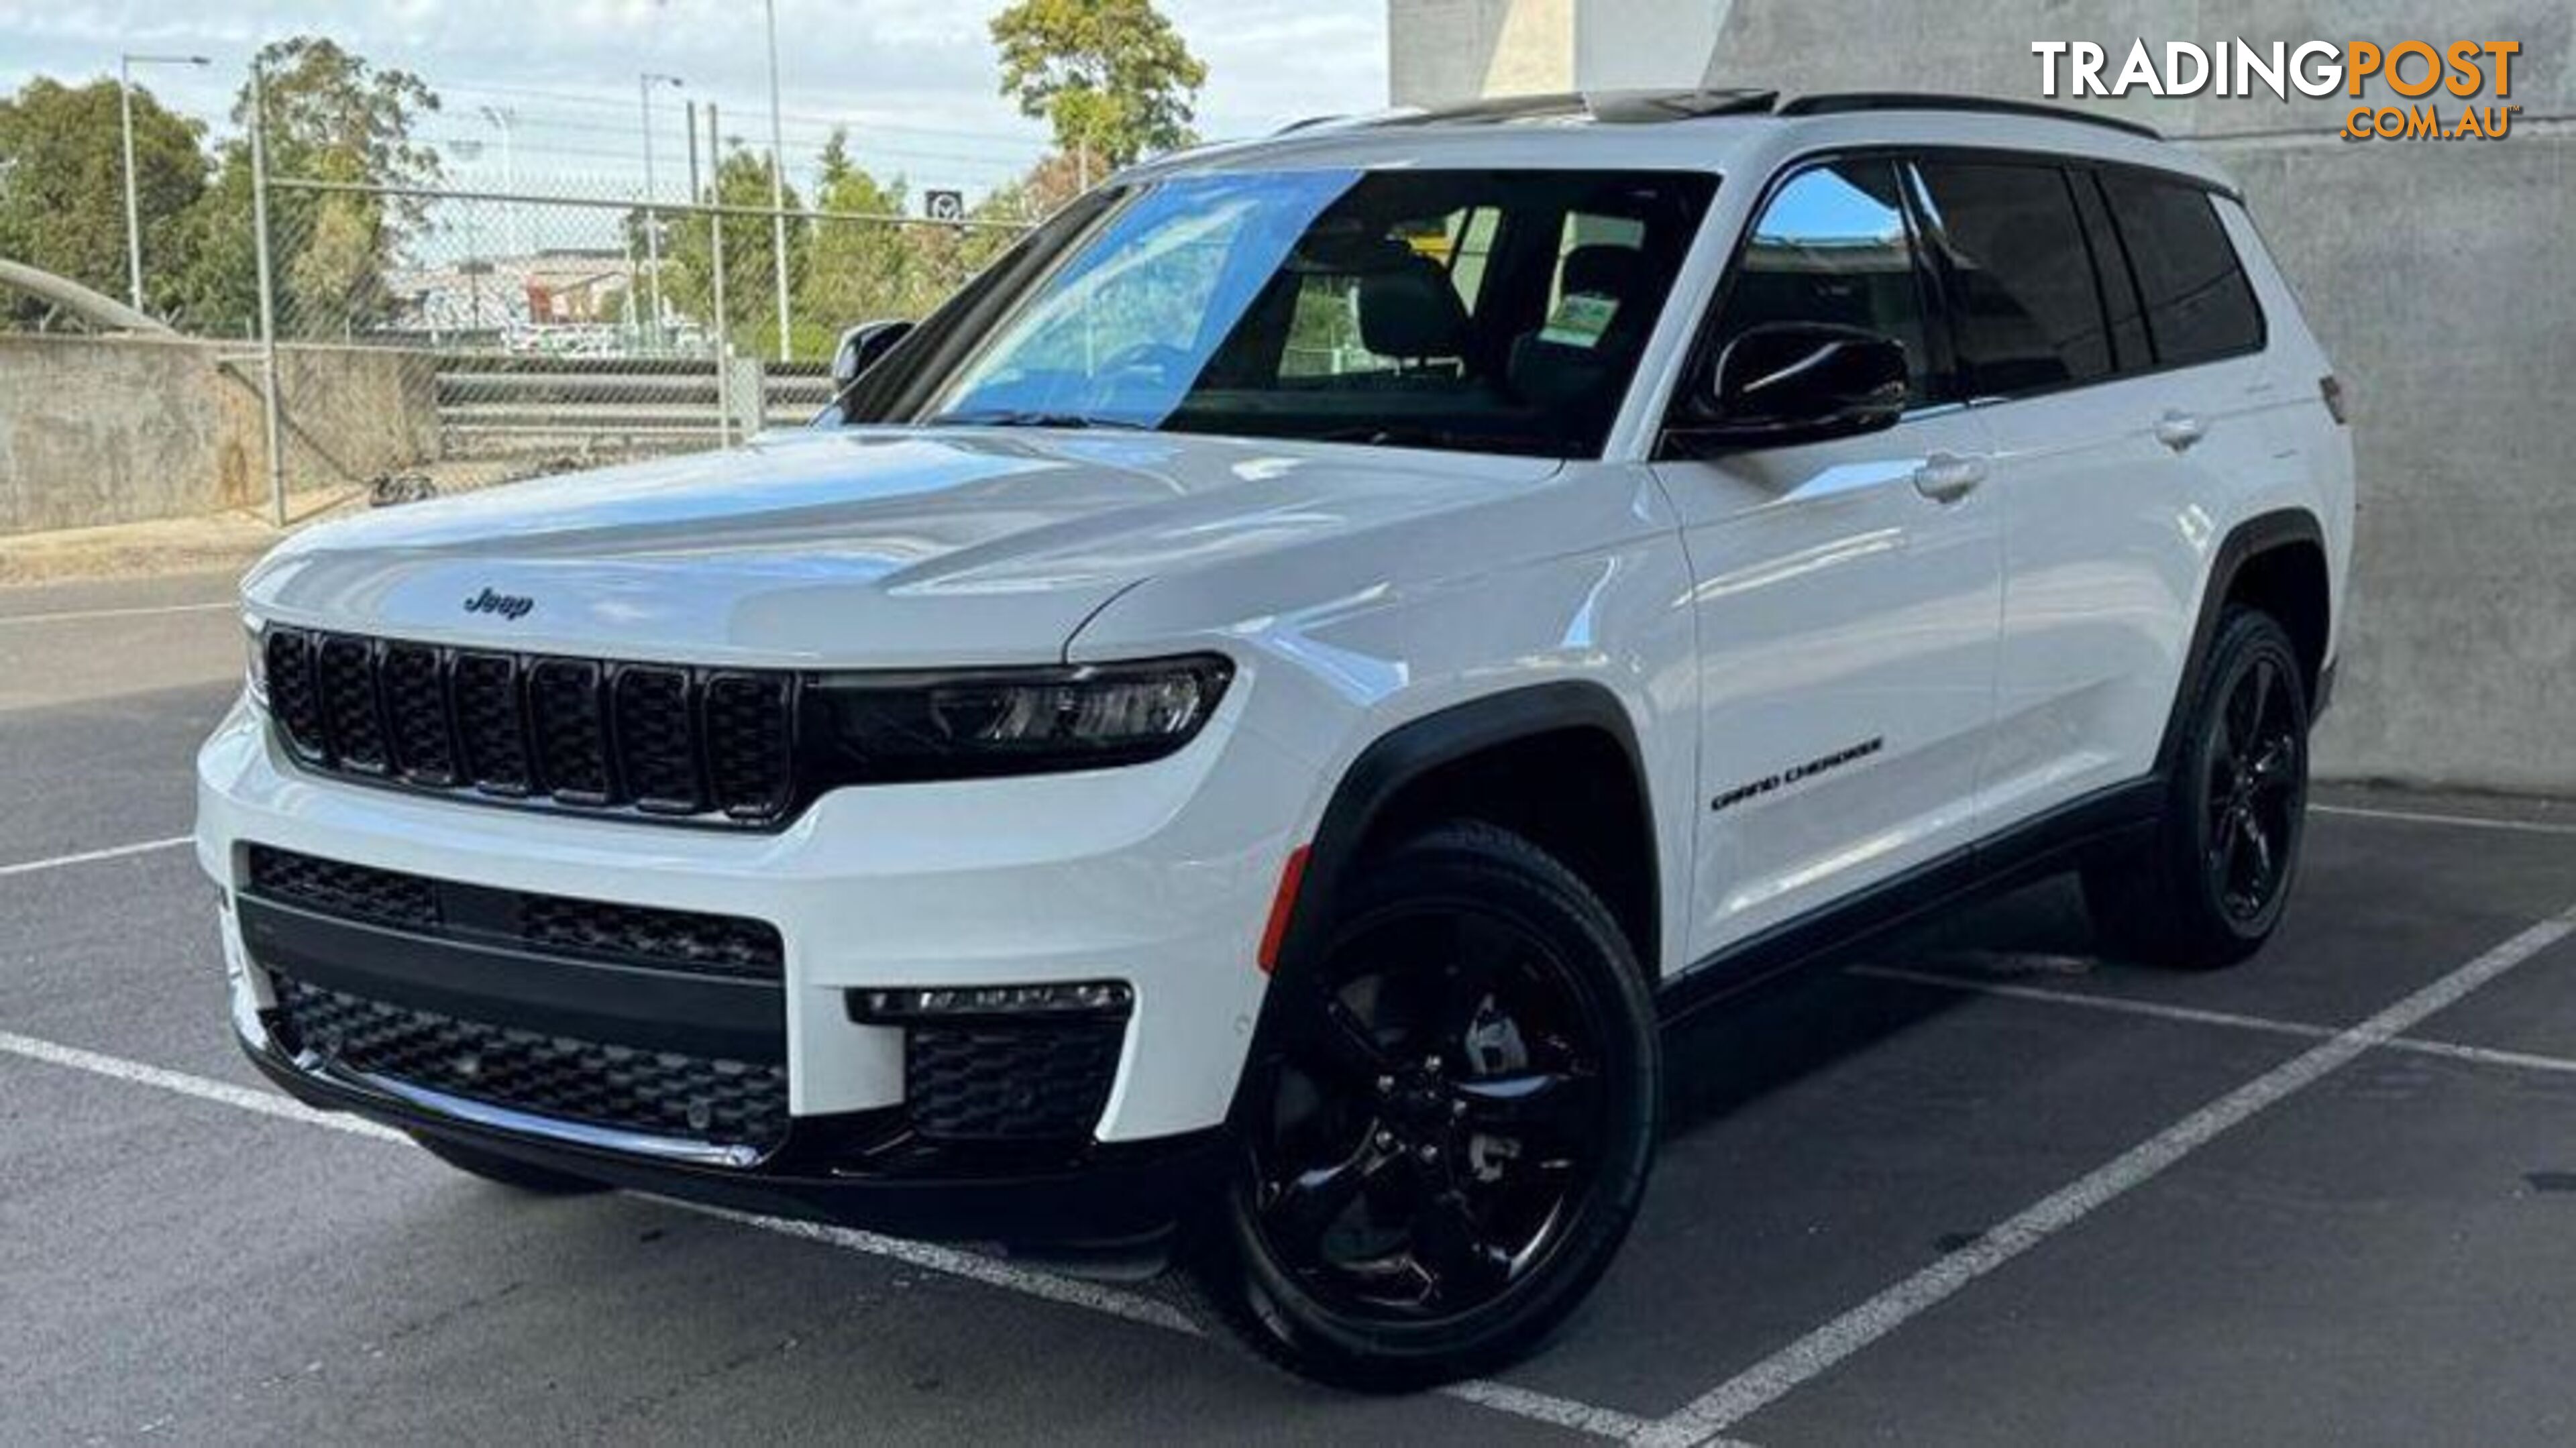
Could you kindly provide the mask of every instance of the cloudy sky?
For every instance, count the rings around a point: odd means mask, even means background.
[[[225,111],[258,44],[304,32],[326,34],[378,63],[414,69],[442,93],[447,110],[423,129],[449,149],[450,174],[480,183],[498,182],[497,127],[484,108],[508,114],[521,181],[614,182],[640,166],[639,72],[678,73],[687,88],[657,93],[657,149],[667,158],[684,144],[679,102],[691,97],[720,106],[724,132],[766,140],[767,97],[761,9],[756,0],[215,0],[0,0],[0,93],[40,73],[68,79],[114,73],[120,52],[207,54],[211,68],[138,68],[135,77],[177,107],[215,122]],[[985,22],[1006,0],[777,0],[790,176],[802,175],[834,122],[847,123],[863,164],[925,184],[980,190],[1014,174],[1039,152],[1043,132],[995,94],[996,65]],[[1211,74],[1200,102],[1200,129],[1211,137],[1257,133],[1309,114],[1374,108],[1386,103],[1385,0],[1159,0]]]

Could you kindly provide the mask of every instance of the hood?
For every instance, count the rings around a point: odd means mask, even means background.
[[[511,484],[318,526],[281,545],[244,580],[245,604],[259,616],[312,626],[472,646],[700,663],[867,667],[1053,661],[1085,620],[1125,589],[1153,576],[1393,523],[1547,477],[1562,465],[1548,460],[1175,435],[986,429],[837,429],[767,435],[738,448]]]

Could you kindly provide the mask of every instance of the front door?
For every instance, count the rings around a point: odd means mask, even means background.
[[[2002,575],[2000,509],[1982,479],[1989,449],[1982,421],[1954,400],[1946,347],[1926,323],[1928,290],[1894,164],[1882,159],[1816,163],[1788,177],[1761,208],[1733,275],[1721,289],[1706,357],[1751,325],[1803,320],[1864,327],[1904,343],[1912,361],[1912,408],[1895,428],[1854,437],[1656,465],[1681,521],[1694,574],[1702,728],[1694,959],[1973,844],[1980,768],[1993,715]]]

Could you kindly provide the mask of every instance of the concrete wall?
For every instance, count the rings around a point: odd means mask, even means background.
[[[2576,373],[2576,135],[2564,132],[2492,143],[2211,144],[2232,172],[2352,394],[2362,506],[2337,705],[2319,732],[2317,766],[2332,775],[2576,795],[2576,432],[2566,388]]]
[[[1579,0],[1391,0],[1389,16],[1390,88],[1394,104],[1444,104],[1480,96],[1560,92],[1575,86],[1574,17]]]
[[[1613,88],[1687,86],[1698,82],[1732,0],[1389,0],[1390,90],[1392,104],[1437,106],[1492,96]]]
[[[264,504],[268,488],[267,457],[255,362],[229,369],[218,358],[245,355],[245,347],[191,340],[0,334],[0,535],[195,515]],[[437,431],[429,367],[411,354],[376,349],[296,346],[281,350],[282,394],[288,403],[288,472],[291,485],[299,489],[349,484],[435,456]]]
[[[1709,83],[1803,91],[1863,89],[1958,91],[2040,100],[2033,40],[2095,40],[2121,58],[2132,38],[2192,40],[2520,40],[2509,103],[2524,107],[2503,141],[2348,142],[2336,135],[2349,99],[2127,98],[2083,103],[2147,121],[2215,156],[2233,172],[2354,400],[2363,504],[2338,706],[2319,732],[2318,769],[2330,776],[2576,795],[2576,408],[2566,398],[2576,359],[2576,8],[2561,1],[2434,0],[2325,8],[2282,0],[1987,0],[1945,5],[1834,0],[1578,0],[1577,34],[1576,85],[1691,84],[1702,78],[1698,57],[1658,37],[1721,21]],[[1476,40],[1418,29],[1417,42],[1472,54]],[[1392,17],[1436,7],[1393,0]],[[1397,101],[1456,99],[1397,91]],[[2461,103],[2437,92],[2446,117]],[[1665,27],[1640,13],[1661,5]]]
[[[294,489],[325,488],[367,481],[380,473],[431,461],[440,455],[434,360],[429,353],[354,346],[296,345],[281,347],[280,378],[289,485]]]

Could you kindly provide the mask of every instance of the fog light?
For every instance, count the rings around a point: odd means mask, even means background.
[[[848,1012],[856,1022],[894,1024],[966,1020],[1089,1017],[1125,1018],[1132,1005],[1132,989],[1121,981],[1098,981],[1026,985],[865,989],[848,992]]]

